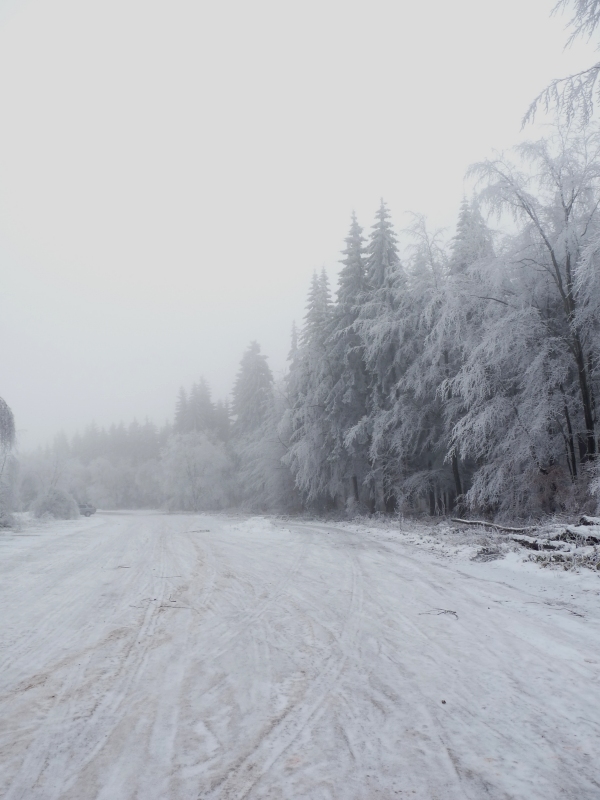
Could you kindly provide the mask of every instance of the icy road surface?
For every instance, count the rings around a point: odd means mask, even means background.
[[[194,800],[198,798],[302,798],[455,800],[493,798],[598,800],[600,793],[600,584],[596,573],[573,575],[521,564],[522,556],[482,565],[439,556],[393,531],[357,531],[339,526],[236,518],[147,514],[100,514],[90,519],[0,533],[0,796],[5,800]]]

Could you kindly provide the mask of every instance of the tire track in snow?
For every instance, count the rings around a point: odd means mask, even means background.
[[[153,720],[146,738],[140,731],[138,745],[144,751],[146,763],[143,773],[138,779],[140,796],[163,798],[172,797],[173,764],[176,751],[176,740],[181,709],[186,705],[183,689],[189,666],[188,660],[191,631],[195,630],[196,616],[189,611],[200,613],[208,606],[215,591],[217,573],[209,540],[205,540],[203,549],[195,537],[190,537],[189,542],[196,556],[196,562],[207,567],[208,579],[202,573],[192,576],[184,594],[192,592],[195,579],[201,582],[199,597],[189,604],[181,605],[160,604],[157,609],[171,636],[169,643],[169,658],[162,675],[162,681],[153,694],[154,705]],[[132,758],[126,747],[121,747],[116,757],[111,759],[114,778],[104,783],[96,800],[111,800],[120,793],[122,776],[127,774]],[[183,624],[180,617],[176,626],[169,626],[167,616],[171,610],[183,612]],[[184,570],[185,563],[178,563],[173,567],[169,567],[169,571],[179,572]],[[176,592],[180,591],[171,577],[164,577],[165,583],[171,585]],[[104,764],[100,763],[94,767],[102,773]],[[80,798],[75,784],[73,797]],[[180,535],[186,535],[196,531],[183,531]]]
[[[20,663],[25,659],[29,662],[32,645],[39,646],[40,635],[49,637],[55,633],[57,621],[64,623],[66,610],[74,609],[71,618],[79,612],[74,607],[74,598],[72,593],[64,593],[59,600],[53,602],[43,619],[26,631],[19,631],[13,640],[7,643],[7,654],[0,662],[0,674],[6,675],[10,669],[15,668],[18,672]],[[32,587],[33,591],[41,591],[45,574],[54,572],[58,563],[66,576],[79,572],[81,563],[93,562],[96,551],[101,551],[105,544],[100,540],[90,540],[85,542],[87,546],[84,551],[72,554],[68,568],[64,561],[64,553],[60,551],[50,560],[45,562],[41,576],[36,576]],[[108,524],[104,522],[100,525],[74,532],[71,536],[81,533],[87,534],[90,530],[95,533],[97,528]],[[44,545],[56,547],[61,542],[45,542]],[[79,584],[72,584],[73,588],[79,588]],[[28,594],[27,601],[32,599]]]
[[[308,552],[309,542],[305,540],[296,555],[292,564],[268,595],[251,608],[247,607],[222,619],[217,619],[213,630],[205,629],[206,635],[213,634],[221,628],[226,628],[218,638],[218,643],[205,653],[204,660],[215,660],[223,655],[243,632],[260,620],[270,607],[283,596],[287,587],[301,568]]]
[[[114,729],[126,711],[124,701],[130,689],[136,682],[144,667],[148,650],[155,644],[152,640],[158,620],[159,606],[163,601],[166,590],[165,582],[161,580],[156,591],[157,606],[149,603],[135,632],[131,635],[114,673],[104,673],[98,685],[107,684],[109,688],[85,714],[81,713],[77,691],[87,683],[86,675],[102,642],[91,646],[82,659],[80,653],[70,657],[71,661],[80,660],[79,664],[73,666],[65,678],[52,706],[29,747],[21,767],[9,786],[4,800],[32,800],[38,796],[47,800],[58,800],[67,789],[86,762],[90,760],[104,743],[107,728]],[[158,549],[157,560],[160,571],[165,571],[165,533],[160,532],[150,555]],[[72,750],[64,746],[68,739],[75,745]],[[43,781],[45,788],[38,786]]]
[[[345,669],[348,658],[352,656],[361,629],[363,600],[363,587],[360,573],[355,557],[351,562],[352,578],[350,603],[342,631],[336,639],[336,652],[331,654],[305,691],[303,697],[272,720],[268,729],[251,749],[230,766],[223,777],[212,781],[209,791],[198,795],[199,800],[224,798],[242,800],[250,794],[276,763],[293,745],[308,726],[315,722],[325,711],[325,701],[337,684]]]

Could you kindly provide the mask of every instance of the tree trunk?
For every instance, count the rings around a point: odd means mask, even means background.
[[[571,466],[571,473],[574,480],[577,478],[577,466],[575,452],[573,432],[568,408],[563,391],[564,407],[564,412],[568,434],[567,440],[571,461],[570,468]],[[562,392],[562,385],[561,390]]]
[[[435,514],[435,495],[433,487],[429,490],[429,510],[430,516],[434,516]]]
[[[594,417],[593,400],[589,384],[588,377],[583,350],[578,333],[574,333],[574,338],[575,360],[576,360],[580,390],[586,428],[585,441],[585,453],[582,461],[594,460],[596,453],[595,424]]]
[[[359,493],[358,480],[356,475],[355,475],[353,476],[352,477],[352,484],[354,496],[355,501],[358,503],[360,498],[359,497]]]
[[[460,498],[463,493],[462,484],[460,474],[458,461],[458,457],[455,451],[453,451],[451,460],[452,464],[452,468],[455,485],[455,489],[457,497]]]

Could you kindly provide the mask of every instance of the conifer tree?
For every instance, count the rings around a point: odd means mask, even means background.
[[[272,374],[267,362],[267,356],[262,354],[259,343],[254,340],[249,346],[242,358],[233,390],[232,410],[235,417],[234,429],[235,435],[244,435],[252,432],[259,428],[264,419],[267,412],[273,380]]]
[[[314,273],[309,291],[304,322],[297,349],[293,355],[288,382],[288,391],[291,407],[286,422],[289,438],[289,445],[284,460],[293,473],[297,488],[309,504],[321,506],[330,502],[337,495],[332,474],[333,457],[333,444],[328,423],[327,402],[333,383],[333,373],[329,348],[329,342],[332,308],[327,274],[323,268],[320,274]]]
[[[396,489],[399,478],[399,465],[391,450],[390,416],[389,412],[393,402],[394,389],[403,371],[403,366],[399,358],[403,326],[402,312],[406,287],[406,275],[399,256],[396,237],[387,207],[382,199],[367,247],[366,274],[366,289],[355,326],[363,341],[365,361],[369,375],[369,407],[366,422],[354,427],[347,440],[351,442],[358,436],[369,438],[371,508],[382,511],[394,509],[396,503]]]
[[[276,473],[281,467],[282,450],[277,439],[273,414],[273,377],[265,355],[260,352],[260,345],[254,340],[243,355],[233,391],[232,409],[235,419],[232,428],[233,446],[236,457],[236,470],[239,486],[239,501],[246,508],[259,511],[265,511],[272,507],[273,495],[273,484],[277,478]]]
[[[192,431],[199,431],[210,432],[214,431],[215,422],[214,417],[214,406],[212,402],[210,388],[207,381],[202,377],[198,383],[193,385],[188,400],[187,406],[188,428]]]
[[[365,436],[356,435],[347,440],[347,434],[366,418],[368,403],[368,376],[365,363],[362,342],[355,328],[366,286],[364,240],[361,227],[353,213],[345,248],[343,252],[342,267],[338,277],[337,302],[333,310],[328,341],[329,357],[333,373],[332,389],[327,399],[327,419],[333,446],[331,461],[333,465],[334,483],[332,487],[355,504],[360,503],[362,485],[368,473],[368,442]]]
[[[228,444],[230,438],[231,421],[229,403],[218,400],[215,407],[214,418],[215,431],[219,439]]]
[[[185,433],[189,431],[188,408],[188,403],[187,394],[184,388],[182,386],[179,391],[176,403],[175,412],[174,429],[176,433]]]
[[[456,229],[456,233],[451,242],[451,251],[448,265],[450,273],[454,275],[464,274],[467,269],[476,262],[483,258],[489,257],[493,253],[491,232],[482,216],[476,201],[470,202],[464,197],[459,212]]]

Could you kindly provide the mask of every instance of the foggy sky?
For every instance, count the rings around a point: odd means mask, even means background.
[[[521,140],[520,121],[531,99],[552,79],[592,64],[597,54],[584,43],[564,52],[566,17],[548,17],[555,0],[468,0],[402,3],[395,0],[205,2],[176,0],[0,0],[0,319],[1,331],[0,394],[14,410],[22,450],[45,442],[61,428],[69,434],[93,421],[101,425],[148,417],[161,424],[172,415],[177,390],[205,375],[216,399],[229,393],[243,352],[250,340],[258,339],[276,375],[284,369],[292,320],[301,323],[311,272],[325,264],[333,281],[353,208],[367,230],[382,195],[401,229],[407,209],[425,213],[433,225],[453,226],[465,186],[463,175],[468,164]],[[529,126],[525,137],[540,135]]]

